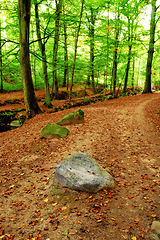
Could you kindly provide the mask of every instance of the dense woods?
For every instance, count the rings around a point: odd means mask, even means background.
[[[158,89],[160,85],[159,52],[159,31],[160,27],[159,20],[160,15],[159,8],[159,0],[153,0],[144,1],[140,0],[119,0],[101,1],[79,0],[75,1],[65,0],[58,0],[54,1],[44,0],[39,0],[27,1],[28,6],[21,7],[27,4],[21,0],[13,0],[8,3],[4,0],[1,3],[0,32],[0,70],[1,92],[8,90],[23,89],[24,94],[26,101],[35,112],[39,111],[38,106],[32,104],[35,102],[34,89],[39,88],[44,88],[46,105],[51,108],[51,102],[50,97],[57,97],[61,86],[65,87],[69,93],[69,98],[71,99],[73,85],[82,85],[92,87],[94,93],[96,93],[97,84],[101,84],[103,94],[110,88],[114,96],[116,87],[121,88],[125,96],[128,86],[134,89],[138,86],[142,88],[145,93],[151,92],[153,86]],[[28,109],[28,114],[32,115]]]

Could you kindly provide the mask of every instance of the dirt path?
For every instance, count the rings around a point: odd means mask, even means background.
[[[149,239],[151,225],[154,220],[160,221],[160,191],[159,193],[160,179],[159,171],[160,163],[160,127],[159,123],[160,101],[160,93],[156,93],[149,95],[142,95],[122,98],[89,105],[81,108],[85,114],[85,123],[77,125],[67,126],[70,132],[67,138],[63,139],[54,139],[50,140],[40,139],[40,133],[42,128],[48,123],[54,123],[74,109],[71,109],[55,113],[38,115],[34,118],[24,124],[21,128],[8,132],[0,133],[0,162],[1,166],[0,191],[0,234],[6,236],[6,239],[39,239],[46,240],[61,239],[69,239],[73,240],[82,239],[108,240],[112,239],[116,240],[127,239]],[[81,151],[86,152],[95,159],[105,168],[109,169],[116,182],[116,187],[114,191],[101,191],[95,194],[86,193],[73,191],[68,189],[57,189],[53,183],[53,177],[55,166],[69,155],[77,151]]]

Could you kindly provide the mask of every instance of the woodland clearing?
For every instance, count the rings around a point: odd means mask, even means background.
[[[93,103],[89,105],[52,113],[46,111],[25,122],[23,126],[14,130],[0,133],[0,233],[1,239],[40,239],[44,240],[63,239],[68,239],[75,240],[82,239],[86,240],[91,239],[99,240],[144,239],[149,239],[151,232],[151,225],[154,220],[160,221],[160,190],[159,192],[160,181],[160,93],[130,96],[101,102]],[[111,175],[115,178],[116,186],[113,191],[109,191],[103,190],[96,193],[78,192],[73,190],[57,188],[53,182],[53,178],[56,165],[62,161],[67,157],[78,151],[85,152],[97,161],[100,165],[109,170]],[[85,122],[77,125],[68,125],[69,135],[63,139],[40,139],[41,130],[47,123],[54,123],[70,112],[80,108],[83,110],[85,115]],[[13,105],[6,105],[1,107],[1,110],[13,108]],[[3,99],[12,96],[4,92]],[[57,105],[63,103],[60,101],[55,101]],[[18,98],[21,96],[13,94],[13,97]]]

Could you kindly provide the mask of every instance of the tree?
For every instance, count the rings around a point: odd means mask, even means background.
[[[40,113],[41,111],[38,105],[35,95],[32,78],[31,71],[30,61],[29,52],[29,40],[30,20],[30,14],[31,0],[26,1],[24,0],[18,0],[18,6],[19,20],[20,40],[20,59],[21,73],[23,88],[24,98],[26,110],[26,114],[27,118],[31,118],[32,117],[36,114]]]
[[[94,60],[95,56],[94,52],[95,42],[94,44],[95,28],[95,24],[97,12],[97,9],[94,9],[91,5],[90,8],[90,14],[87,15],[87,17],[89,25],[89,30],[90,46],[90,73],[89,77],[90,75],[92,80],[92,85],[93,93],[96,93],[95,83],[94,76],[95,75],[94,72]]]
[[[109,53],[109,32],[110,28],[109,17],[109,11],[110,3],[109,0],[107,5],[108,7],[108,12],[107,27],[107,53],[106,64],[105,79],[105,84],[104,95],[106,95],[107,83],[108,71],[108,67]]]
[[[152,63],[154,51],[155,37],[156,21],[156,10],[157,12],[156,4],[157,0],[153,0],[151,1],[152,9],[151,13],[150,28],[150,37],[149,46],[147,62],[146,69],[146,76],[145,85],[143,93],[152,93],[151,86],[151,78],[152,72],[151,74],[152,68]]]
[[[113,92],[113,96],[115,96],[116,82],[117,77],[117,73],[118,59],[117,61],[118,53],[119,42],[120,26],[120,16],[119,5],[118,3],[117,10],[116,9],[117,13],[115,15],[115,33],[114,48],[113,66],[112,71],[112,78]]]
[[[79,34],[81,25],[82,17],[83,10],[84,4],[84,0],[82,0],[81,10],[80,15],[79,23],[76,36],[75,43],[74,58],[72,70],[71,80],[69,92],[69,103],[70,103],[72,95],[73,80],[74,76],[75,67],[76,61],[77,52],[78,42]]]
[[[131,58],[132,50],[133,33],[133,25],[134,19],[130,19],[130,16],[128,16],[128,49],[129,47],[128,52],[128,59],[126,69],[125,76],[125,80],[124,84],[123,93],[126,93],[128,80],[129,71]]]
[[[45,103],[47,107],[52,107],[50,96],[48,76],[47,69],[47,63],[45,47],[46,43],[47,43],[48,37],[46,39],[44,35],[44,38],[43,43],[42,40],[40,27],[40,23],[38,7],[39,3],[37,3],[37,0],[35,0],[35,11],[36,25],[36,29],[38,41],[38,43],[42,58],[43,77],[44,79],[45,95]]]
[[[64,12],[63,16],[63,20],[64,34],[64,74],[63,83],[63,87],[66,87],[67,85],[67,91],[68,89],[69,76],[68,61],[68,55],[67,40],[67,25],[65,17],[66,13],[65,12],[65,8],[63,5],[63,12]]]
[[[60,23],[60,17],[62,8],[62,4],[63,0],[58,0],[60,1],[56,1],[56,5],[55,22],[55,34],[54,39],[53,56],[53,80],[52,93],[53,95],[53,88],[54,90],[55,97],[57,97],[58,91],[58,87],[57,70],[57,61],[58,47],[59,39]]]

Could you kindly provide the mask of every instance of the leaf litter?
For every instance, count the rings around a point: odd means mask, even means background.
[[[1,166],[0,189],[0,239],[30,239],[35,240],[42,239],[113,239],[117,240],[126,239],[149,239],[151,223],[155,220],[160,220],[159,189],[160,184],[159,179],[159,126],[160,124],[158,111],[160,104],[160,93],[128,97],[96,103],[82,108],[85,114],[85,123],[77,125],[68,126],[70,133],[68,137],[64,139],[43,140],[39,138],[42,127],[51,122],[56,122],[66,114],[70,113],[73,109],[68,109],[64,111],[55,113],[46,113],[39,115],[25,123],[21,128],[13,130],[9,132],[0,133],[0,162]],[[58,188],[53,184],[53,178],[55,166],[76,151],[85,151],[114,176],[116,184],[114,191],[109,191],[103,190],[93,194]]]

